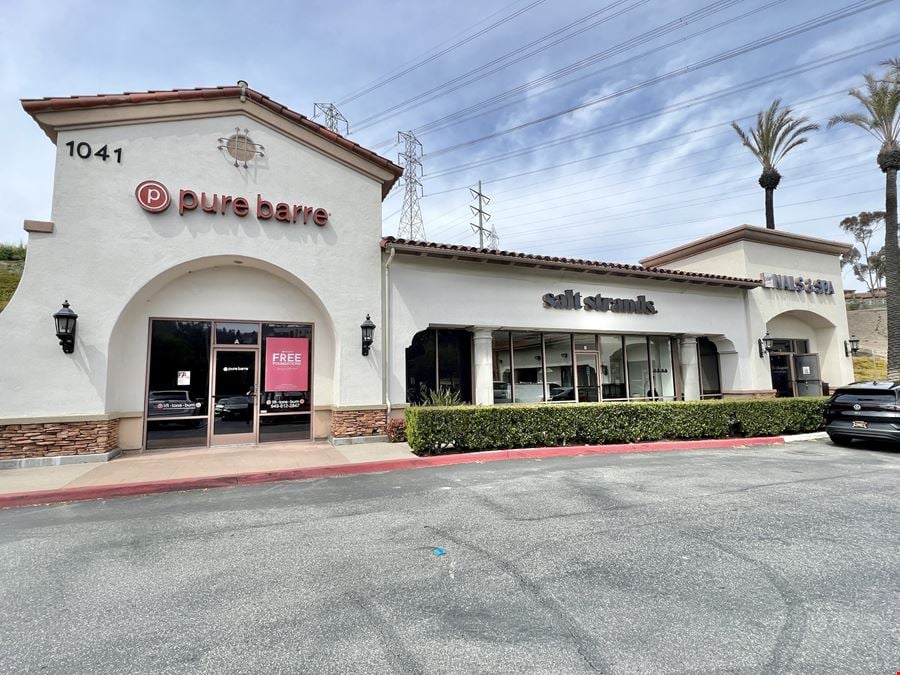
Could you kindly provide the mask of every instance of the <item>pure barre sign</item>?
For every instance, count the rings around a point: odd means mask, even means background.
[[[648,301],[644,295],[640,295],[635,299],[606,297],[601,294],[582,296],[581,292],[575,292],[570,288],[560,294],[548,293],[542,297],[544,307],[554,309],[577,310],[653,315],[658,313],[653,301]]]
[[[224,216],[229,214],[239,217],[246,217],[252,213],[259,220],[274,220],[285,223],[314,224],[318,226],[324,226],[328,224],[330,214],[326,209],[309,205],[268,201],[259,193],[254,200],[239,196],[202,192],[181,188],[178,193],[177,206],[179,215],[184,216],[185,212],[196,211]],[[154,180],[147,180],[140,183],[135,190],[135,196],[141,208],[150,213],[159,213],[167,210],[173,202],[166,185]]]

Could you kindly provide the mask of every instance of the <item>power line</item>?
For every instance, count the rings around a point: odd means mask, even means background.
[[[563,225],[558,223],[537,228],[531,226],[545,223],[546,219],[526,222],[516,222],[514,217],[508,216],[515,230],[528,234],[586,225],[595,225],[623,219],[620,214],[608,215],[599,215],[579,221],[572,220],[573,217],[598,213],[598,208],[585,211],[565,214],[566,221]],[[628,217],[643,216],[669,212],[683,208],[690,208],[720,203],[721,197],[709,201],[708,196],[699,196],[690,199],[667,203],[629,212]],[[824,178],[837,177],[846,178],[869,173],[868,162],[859,162],[834,169],[809,179],[790,182],[790,188],[799,187],[820,182]],[[657,195],[629,202],[613,204],[616,209],[637,205],[645,205],[657,199],[734,184],[735,180],[727,180],[704,185],[693,189]],[[729,192],[729,198],[748,196],[759,193],[759,189],[751,189],[734,192]],[[617,191],[617,195],[647,190],[643,187],[637,187],[631,190]],[[446,232],[458,226],[442,227],[435,232]],[[669,185],[694,178],[691,177],[669,181]],[[871,155],[869,151],[853,155],[854,158]],[[847,170],[864,166],[868,167],[848,174]],[[615,183],[604,188],[616,187]],[[657,183],[655,187],[668,184]]]
[[[627,218],[652,215],[671,212],[675,210],[720,204],[723,200],[721,196],[711,199],[706,196],[700,196],[688,200],[661,205],[629,212]],[[614,214],[580,220],[566,221],[564,228],[587,225],[598,225],[611,222],[621,221],[624,217],[620,214]],[[531,226],[547,221],[533,221],[519,224],[522,229],[518,232],[529,234],[559,229],[560,225],[532,228]],[[759,188],[751,189],[728,193],[729,200],[737,198],[761,194]],[[852,172],[835,173],[832,177],[847,177],[863,175],[871,170],[867,168]],[[822,177],[817,177],[812,180],[795,182],[790,187],[801,187],[819,182]],[[592,211],[585,211],[570,216],[586,215]],[[629,232],[634,231],[641,231],[641,228],[629,228]],[[794,204],[780,204],[779,208],[791,206]],[[861,167],[863,163],[857,163],[852,167]],[[616,204],[617,209],[628,204]],[[629,204],[640,204],[640,200]],[[667,223],[657,227],[668,227]],[[567,214],[566,218],[571,217]]]
[[[525,222],[519,222],[513,217],[506,218],[517,235],[525,235],[590,225],[597,225],[620,221],[624,219],[670,213],[675,210],[718,204],[722,198],[709,199],[709,195],[699,195],[690,199],[630,212],[625,216],[619,213],[600,215],[605,213],[603,205],[595,209],[562,216],[566,220],[561,225],[559,222],[541,227],[532,226],[547,223],[547,219]],[[462,235],[462,229],[457,222],[437,228],[433,234],[446,241]],[[750,189],[729,193],[729,199],[748,197],[758,193],[758,189]],[[868,167],[854,172],[844,172],[833,177],[846,178],[860,176],[869,172]],[[647,199],[615,204],[608,208],[617,210],[630,205],[648,203]],[[704,185],[692,191],[701,191],[736,182],[732,180],[721,183]],[[817,182],[824,176],[819,176],[814,180],[791,183],[791,187],[800,187]],[[676,197],[680,192],[672,192],[654,196],[654,198]],[[570,220],[575,216],[592,214],[598,214],[581,220]],[[647,189],[639,188],[631,192]],[[854,167],[863,165],[854,163]],[[628,232],[635,231],[632,227]]]
[[[595,193],[601,190],[609,191],[623,186],[632,185],[635,181],[631,178],[608,184],[599,184],[598,179],[622,176],[622,170],[600,174],[595,174],[584,180],[566,185],[568,187],[586,183],[591,183],[593,187],[572,193],[568,192],[556,195],[553,199],[561,199],[589,192]],[[725,169],[734,169],[745,164],[731,164],[723,165],[722,161],[727,156],[736,156],[745,152],[739,144],[732,142],[703,150],[696,151],[691,154],[697,154],[711,152],[718,152],[718,156],[710,160],[680,166],[681,169],[694,168],[715,163]],[[685,175],[671,180],[655,183],[656,187],[676,184],[697,179],[695,175]],[[517,202],[505,211],[525,208],[536,203],[547,203],[547,196],[530,202]],[[431,219],[433,225],[452,213],[464,209],[466,205],[458,205],[449,211]],[[809,150],[819,150],[844,143],[843,139],[814,146]],[[529,196],[538,195],[544,195],[548,193],[557,192],[559,188],[553,188],[542,190],[529,190]],[[641,173],[640,178],[652,178],[671,174],[669,170],[649,174]],[[529,188],[533,186],[516,186],[516,187],[501,191],[495,194],[506,194]],[[434,231],[433,235],[457,226],[454,222],[447,226],[440,226]],[[681,190],[676,194],[681,194],[706,189],[710,186],[702,186],[685,190]],[[616,195],[622,195],[639,190],[644,188],[635,188],[623,190],[616,190]],[[731,152],[726,155],[721,154],[726,146]],[[584,203],[593,200],[583,200],[575,203]],[[654,165],[645,163],[643,168]],[[726,136],[723,132],[714,136]],[[659,165],[666,165],[665,161]]]
[[[341,100],[341,102],[357,94],[364,88],[377,83],[383,78],[397,73],[408,66],[416,63],[423,58],[451,43],[458,38],[467,34],[472,30],[496,17],[511,7],[520,4],[524,0],[515,0],[507,4],[480,20],[453,34],[443,41],[438,43],[431,48],[417,54],[415,57],[397,65],[397,67],[389,71],[383,76],[369,81],[360,87],[360,89],[349,93]]]
[[[524,7],[508,15],[471,35],[408,67],[393,75],[384,78],[339,101],[338,105],[344,105],[380,88],[389,83],[417,69],[466,44],[512,20],[546,1],[547,0],[535,0]]]
[[[566,87],[588,78],[594,78],[600,74],[655,54],[677,45],[764,11],[787,0],[773,0],[766,4],[749,11],[605,67],[550,87],[546,85],[608,58],[626,52],[707,16],[707,14],[695,18],[691,15],[669,22],[595,54],[575,62],[553,72],[530,81],[416,128],[416,132],[422,135],[446,128],[505,109],[521,101],[524,93],[540,87],[541,91],[535,96],[542,96],[559,88]],[[509,101],[501,105],[489,108],[490,104]]]
[[[434,157],[513,133],[589,107],[594,106],[659,83],[701,70],[827,25],[884,4],[891,0],[860,0],[840,10],[833,11],[734,48],[688,65],[648,79],[612,93],[592,99],[583,103],[550,113],[517,125],[496,131],[486,135],[431,152],[429,156]]]
[[[713,129],[730,125],[730,121],[725,121],[673,134],[666,137],[602,152],[579,158],[489,179],[486,183],[493,184],[581,163],[600,158],[667,143]],[[838,57],[842,60],[868,52],[880,49],[888,44],[899,42],[900,38],[888,38],[868,47],[858,47],[851,55]],[[798,101],[795,105],[840,94],[847,94],[843,91],[826,94],[802,101]],[[464,189],[465,185],[429,193],[433,196]],[[450,175],[450,170],[446,172],[438,172],[429,175],[428,180]],[[470,168],[468,164],[450,168],[454,174],[466,168]],[[755,114],[735,118],[739,120],[755,118]],[[473,162],[471,168],[478,166],[478,162]],[[819,64],[815,67],[822,67],[829,64]],[[535,145],[542,146],[543,142]]]
[[[587,23],[592,19],[628,2],[630,0],[617,0],[537,39],[517,48],[450,80],[393,105],[360,121],[360,128],[365,129],[393,116],[396,111],[407,110],[445,95],[502,70],[553,47],[559,44],[648,3],[651,0],[631,0],[632,4],[609,16]],[[512,60],[509,59],[566,32],[572,32]],[[734,4],[745,0],[717,0],[716,4]],[[472,77],[498,64],[503,64],[477,77]],[[442,92],[435,96],[429,96],[437,92]]]
[[[616,203],[617,208],[629,206],[645,206],[650,202],[655,201],[659,198],[671,196],[678,196],[733,184],[734,180],[729,178],[716,182],[712,182],[688,189],[680,189],[674,192],[663,194],[653,194],[652,199],[645,196],[632,202]],[[790,183],[789,187],[806,185],[834,175],[849,175],[840,172],[862,166],[860,162],[863,158],[871,159],[871,153],[867,151],[844,157],[859,161],[850,165],[820,173],[813,177]],[[528,205],[522,205],[529,215],[561,209],[558,204],[536,209]],[[654,188],[671,185],[689,180],[698,180],[695,176],[664,182],[654,182]],[[646,191],[644,187],[635,187],[631,189],[614,191],[617,197],[631,193]],[[665,208],[685,206],[694,199],[706,199],[706,197],[696,197],[691,199],[665,205]],[[759,187],[741,192],[729,192],[729,196],[738,196],[754,194],[758,193]],[[620,185],[634,184],[633,180],[603,186],[604,191],[608,192]],[[593,210],[565,214],[567,218],[597,211]],[[576,202],[571,202],[565,206],[571,206],[597,201],[595,199]],[[721,168],[728,169],[743,168],[743,164],[733,164]],[[630,214],[637,215],[648,210],[645,208]],[[504,216],[508,218],[515,218],[517,214],[513,213]],[[832,162],[843,157],[831,157]],[[640,176],[640,178],[648,178],[651,176]],[[652,212],[659,210],[653,207]]]
[[[722,213],[679,221],[627,229],[628,234],[635,232],[644,232],[661,229],[677,227],[705,222],[713,219],[717,220],[750,214],[757,214],[762,209],[754,208],[745,210]],[[780,209],[796,206],[802,206],[840,198],[865,194],[883,193],[883,188],[875,189],[830,196],[779,205]],[[566,237],[566,243],[596,239],[600,233],[596,232],[577,237]],[[536,240],[526,238],[518,240],[522,243],[529,243]],[[716,203],[723,203],[722,199]]]
[[[685,242],[694,240],[699,237],[706,236],[720,230],[717,225],[716,229],[706,233],[703,232],[695,233],[687,237],[681,236],[664,239],[656,239],[652,242],[654,245]],[[826,220],[832,220],[846,217],[847,212],[841,212],[843,213],[831,214],[823,216],[781,222],[780,226],[801,224]],[[642,242],[633,244],[616,244],[616,250],[627,250],[647,246],[649,242]]]
[[[866,53],[900,41],[900,37],[892,37],[874,45],[870,44],[853,48],[764,76],[670,105],[588,129],[583,131],[534,144],[479,160],[437,170],[428,177],[432,179],[447,175],[529,154],[536,150],[563,145],[578,140],[692,108],[707,103],[741,93],[778,81]],[[730,121],[713,126],[730,125]]]

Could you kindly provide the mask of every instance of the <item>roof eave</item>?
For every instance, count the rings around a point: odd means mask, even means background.
[[[852,249],[851,245],[842,242],[820,239],[778,230],[773,230],[744,224],[667,250],[645,258],[639,261],[642,265],[652,267],[669,264],[737,242],[746,241],[829,255],[840,256]]]
[[[719,277],[712,275],[707,276],[675,271],[650,269],[644,270],[600,264],[588,264],[564,260],[549,260],[541,258],[531,257],[525,254],[513,254],[491,251],[486,249],[472,250],[441,246],[430,247],[417,244],[401,243],[387,238],[382,240],[382,249],[391,249],[401,254],[442,259],[490,262],[519,267],[570,271],[604,275],[658,280],[733,288],[756,288],[762,286],[759,280]]]
[[[211,116],[216,113],[205,110],[215,101],[238,101],[244,110],[249,110],[245,103],[258,106],[269,113],[337,147],[371,167],[370,173],[382,183],[382,198],[386,197],[403,172],[402,167],[252,89],[235,86],[224,87],[159,91],[106,95],[63,97],[21,100],[22,107],[38,124],[52,142],[56,143],[57,131],[61,129],[169,120]],[[107,120],[91,122],[87,111],[115,110]],[[183,105],[207,102],[195,115],[184,111]],[[180,105],[178,114],[172,110]],[[226,104],[220,106],[225,112]]]

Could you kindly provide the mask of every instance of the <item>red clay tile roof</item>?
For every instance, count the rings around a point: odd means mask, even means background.
[[[750,288],[762,286],[760,280],[701,273],[617,263],[530,254],[458,245],[416,241],[388,236],[381,239],[381,248],[386,249],[393,248],[400,252],[415,253],[445,257],[454,257],[506,263],[521,264],[536,267],[547,267],[577,271],[594,272],[626,276],[663,279],[715,285]]]
[[[216,87],[149,91],[145,92],[128,92],[120,94],[105,94],[62,97],[48,97],[37,99],[22,99],[21,103],[25,111],[32,115],[37,113],[75,109],[136,105],[153,103],[231,98],[241,97],[242,87],[238,85]],[[243,89],[246,98],[370,161],[385,168],[399,178],[403,172],[402,167],[317,123],[258,92],[248,87]]]

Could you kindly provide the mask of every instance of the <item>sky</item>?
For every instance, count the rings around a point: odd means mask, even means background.
[[[333,102],[349,122],[349,138],[398,162],[397,131],[413,131],[422,144],[423,196],[420,202],[426,236],[429,241],[475,245],[469,188],[481,180],[491,219],[503,250],[627,263],[739,224],[765,225],[764,194],[757,182],[761,167],[729,126],[733,119],[746,128],[776,98],[823,127],[781,161],[782,182],[775,194],[776,229],[817,237],[850,241],[838,226],[845,216],[884,208],[884,177],[876,165],[877,142],[857,127],[825,128],[831,114],[858,110],[848,92],[885,59],[900,56],[900,0],[461,0],[446,2],[379,1],[135,2],[2,0],[6,19],[0,27],[0,121],[6,129],[7,159],[0,168],[0,241],[24,242],[23,219],[49,220],[55,148],[18,102],[26,98],[227,85],[243,78],[252,88],[310,117],[315,102]],[[383,204],[383,234],[397,236],[404,194],[399,182]],[[845,286],[860,287],[846,271]]]

